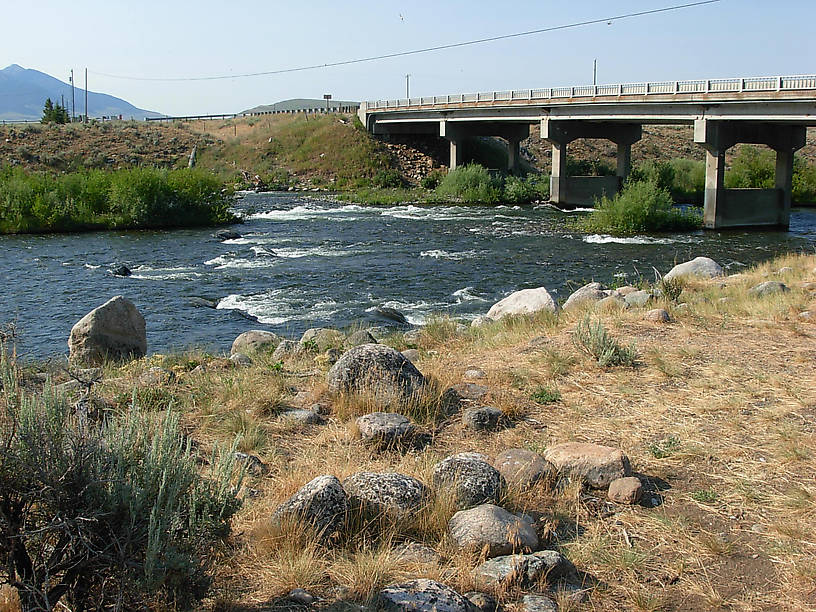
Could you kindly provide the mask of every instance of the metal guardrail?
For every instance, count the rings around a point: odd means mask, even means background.
[[[500,102],[558,100],[579,98],[638,96],[658,94],[689,94],[767,92],[808,90],[816,90],[816,75],[801,75],[799,76],[784,76],[651,82],[608,85],[594,85],[485,92],[402,99],[369,101],[364,103],[366,111],[390,109],[487,102],[491,103]]]

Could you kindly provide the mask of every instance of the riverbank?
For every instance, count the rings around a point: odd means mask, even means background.
[[[242,509],[233,524],[233,538],[209,563],[216,580],[205,608],[259,610],[292,603],[292,589],[302,588],[324,605],[371,604],[386,585],[418,578],[434,579],[462,593],[479,590],[511,608],[533,593],[556,600],[560,610],[807,609],[813,602],[814,492],[816,488],[813,397],[816,386],[813,364],[816,256],[789,254],[725,277],[686,279],[679,290],[625,309],[618,301],[586,301],[557,315],[547,313],[464,327],[444,316],[432,319],[416,333],[391,333],[378,340],[399,350],[415,349],[409,357],[438,390],[454,386],[462,401],[453,413],[406,411],[417,428],[417,445],[384,449],[361,442],[364,429],[357,418],[379,407],[372,399],[333,391],[326,375],[345,337],[325,332],[279,351],[250,354],[251,361],[200,352],[154,355],[123,366],[106,365],[92,392],[105,410],[124,411],[134,396],[141,411],[160,411],[171,404],[181,411],[185,431],[202,457],[216,443],[228,443],[240,433],[239,450],[252,456]],[[330,473],[349,487],[347,477],[362,472],[398,472],[436,489],[435,467],[441,459],[463,451],[482,453],[492,465],[506,449],[517,448],[548,456],[548,450],[567,442],[594,443],[624,452],[644,492],[636,505],[608,501],[607,492],[573,479],[556,487],[548,477],[528,487],[512,482],[496,501],[500,506],[531,517],[540,548],[559,552],[574,568],[559,560],[550,579],[502,583],[473,571],[484,561],[484,552],[461,550],[447,524],[456,509],[439,501],[417,510],[414,520],[345,524],[328,543],[297,524],[283,530],[270,519],[283,502],[313,479]],[[633,366],[604,366],[582,349],[575,332],[587,318],[636,355]],[[464,414],[482,405],[497,408],[503,416],[484,429],[473,429]],[[34,366],[25,375],[33,389],[43,377]],[[60,370],[51,370],[56,382],[73,384]],[[664,308],[668,322],[648,314]]]

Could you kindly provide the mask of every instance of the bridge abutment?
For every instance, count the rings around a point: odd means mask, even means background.
[[[642,138],[642,126],[638,123],[619,123],[576,120],[555,120],[546,118],[541,121],[541,137],[552,145],[552,167],[550,183],[550,201],[561,205],[584,206],[592,205],[598,197],[615,195],[631,170],[631,146]],[[617,167],[615,176],[587,177],[567,177],[567,150],[570,143],[580,138],[600,138],[609,140],[617,144]]]
[[[694,125],[694,140],[706,149],[706,173],[704,215],[704,226],[710,229],[753,226],[788,227],[790,219],[794,152],[804,146],[806,139],[806,127],[802,125],[776,124],[736,120],[732,121],[697,119]],[[725,189],[725,152],[737,143],[765,144],[776,152],[775,185],[773,189]]]
[[[520,142],[529,136],[529,124],[493,122],[453,122],[444,120],[439,122],[439,136],[449,141],[450,145],[450,162],[449,167],[451,171],[462,164],[464,142],[466,138],[485,136],[504,138],[508,145],[508,165],[507,170],[512,173],[518,173],[520,169]]]

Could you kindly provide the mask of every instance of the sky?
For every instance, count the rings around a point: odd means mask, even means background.
[[[0,27],[0,68],[13,63],[45,72],[66,82],[72,68],[81,86],[85,67],[89,71],[89,89],[121,97],[141,108],[171,115],[230,113],[291,98],[320,98],[327,93],[340,100],[368,100],[405,97],[406,74],[410,74],[410,96],[592,84],[593,59],[597,59],[598,83],[806,74],[816,72],[816,37],[811,33],[816,19],[816,0],[722,0],[713,4],[446,50],[343,66],[264,76],[204,81],[149,81],[136,78],[181,78],[236,75],[318,65],[569,24],[680,4],[694,0],[552,0],[501,2],[427,0],[364,2],[277,0],[128,0],[37,1],[35,18],[31,6],[15,0],[0,0],[1,21],[22,27]]]

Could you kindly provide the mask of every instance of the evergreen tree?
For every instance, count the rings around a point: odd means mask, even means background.
[[[54,106],[50,98],[47,99],[45,103],[43,112],[43,116],[41,120],[42,123],[49,123],[53,121],[54,111]]]

